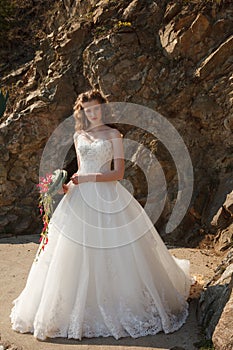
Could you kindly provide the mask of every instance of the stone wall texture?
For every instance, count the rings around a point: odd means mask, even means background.
[[[184,141],[191,158],[194,175],[194,185],[191,201],[183,220],[175,230],[165,237],[167,242],[176,245],[195,247],[202,244],[214,246],[217,253],[227,255],[200,299],[200,323],[205,327],[206,337],[212,338],[216,350],[232,349],[232,304],[233,186],[233,35],[233,6],[231,0],[188,1],[152,0],[46,0],[17,1],[15,12],[16,26],[12,26],[7,39],[0,42],[0,87],[10,91],[7,109],[0,121],[0,235],[39,233],[43,225],[38,208],[38,193],[39,169],[45,145],[53,131],[72,115],[74,102],[78,94],[91,88],[97,88],[107,95],[109,102],[125,102],[145,107],[160,114],[173,125]],[[144,206],[148,195],[148,184],[157,189],[153,194],[157,201],[163,201],[163,184],[158,172],[162,168],[166,182],[167,194],[162,213],[155,224],[162,236],[176,202],[178,185],[177,170],[170,152],[158,138],[142,129],[130,126],[125,122],[129,116],[122,114],[118,127],[126,139],[136,141],[125,167],[125,180],[130,180],[135,198]],[[65,163],[60,165],[72,175],[77,167],[74,149],[71,145],[72,136],[64,128],[58,130],[55,142],[51,143],[49,163],[52,171],[56,156],[62,148],[66,150]],[[134,117],[140,120],[140,107]],[[149,184],[145,177],[145,173],[151,174]],[[142,169],[137,164],[138,158],[143,163]],[[151,113],[150,118],[151,124],[156,123]],[[152,163],[153,155],[158,161],[156,165]],[[190,183],[186,177],[184,184]]]
[[[1,86],[10,89],[10,97],[7,110],[0,124],[0,194],[0,234],[23,234],[41,231],[41,221],[37,208],[38,198],[37,187],[40,161],[45,144],[56,127],[72,114],[72,106],[78,94],[92,87],[98,88],[107,95],[110,102],[127,102],[142,105],[160,113],[174,126],[184,140],[191,157],[194,174],[194,189],[190,205],[182,222],[170,236],[172,243],[195,246],[207,235],[217,235],[220,249],[225,249],[225,244],[219,232],[220,228],[213,220],[223,205],[233,186],[232,174],[233,126],[233,9],[230,1],[200,1],[136,0],[130,1],[86,0],[62,0],[48,3],[49,8],[46,23],[37,38],[37,44],[17,67],[1,68]],[[142,130],[125,126],[123,115],[121,130],[125,137],[144,144],[158,159],[163,169],[167,181],[168,193],[164,209],[156,225],[162,235],[177,198],[177,172],[168,150],[151,135],[147,135]],[[132,158],[126,161],[125,178],[130,180],[134,187],[134,195],[143,206],[147,195],[147,186],[141,170],[132,162],[140,151],[140,145]],[[71,148],[64,165],[71,173],[75,167],[74,152]],[[226,231],[231,223],[231,216],[224,227],[227,247],[232,243],[231,230]],[[143,163],[149,172],[149,160]],[[15,48],[14,57],[17,62],[17,52]],[[53,146],[55,154],[59,144]],[[39,10],[31,15],[37,16]]]

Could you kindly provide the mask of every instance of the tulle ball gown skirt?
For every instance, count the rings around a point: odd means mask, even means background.
[[[56,337],[63,337],[79,339],[86,337],[112,336],[117,339],[129,336],[135,338],[148,335],[153,335],[161,331],[168,333],[178,330],[184,323],[188,314],[188,306],[187,299],[190,287],[189,261],[175,258],[170,254],[143,208],[125,188],[117,181],[94,183],[83,183],[77,186],[73,185],[57,206],[49,225],[48,243],[39,256],[38,260],[33,262],[25,288],[15,301],[10,315],[13,330],[23,333],[29,332],[41,340]]]

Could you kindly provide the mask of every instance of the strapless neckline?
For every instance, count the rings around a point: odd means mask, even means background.
[[[91,145],[98,142],[104,142],[102,143],[107,142],[109,142],[112,146],[112,144],[111,140],[107,139],[103,139],[99,138],[93,140],[93,141],[90,142],[86,139],[88,138],[82,137],[81,139],[90,145]],[[79,137],[82,135],[80,134],[77,136]]]

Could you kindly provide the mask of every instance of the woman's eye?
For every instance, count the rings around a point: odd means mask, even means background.
[[[88,110],[84,109],[84,110],[86,114],[88,114],[92,112],[97,112],[101,109],[100,108],[98,105],[97,107],[95,107],[91,109],[86,109]]]
[[[84,110],[86,114],[90,113],[92,111],[88,110]]]

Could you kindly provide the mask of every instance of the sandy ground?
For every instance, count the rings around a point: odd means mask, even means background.
[[[137,339],[127,338],[116,340],[112,337],[104,338],[102,337],[89,339],[75,340],[61,338],[57,338],[41,342],[35,339],[32,334],[20,334],[12,330],[9,316],[12,306],[12,302],[20,293],[25,285],[28,273],[35,255],[38,245],[38,235],[29,235],[17,237],[5,238],[0,239],[0,263],[1,269],[0,298],[0,327],[1,341],[4,342],[8,341],[25,350],[80,350],[137,350],[167,350],[176,347],[181,347],[187,350],[192,350],[197,349],[193,344],[201,340],[202,338],[200,327],[198,327],[196,319],[198,299],[197,298],[203,285],[213,274],[214,270],[222,259],[221,257],[217,257],[212,251],[206,250],[181,248],[169,249],[173,255],[179,258],[189,259],[191,264],[191,274],[196,276],[197,280],[196,285],[192,288],[190,304],[190,313],[187,322],[179,331],[169,334],[160,333],[154,336],[141,337]]]

